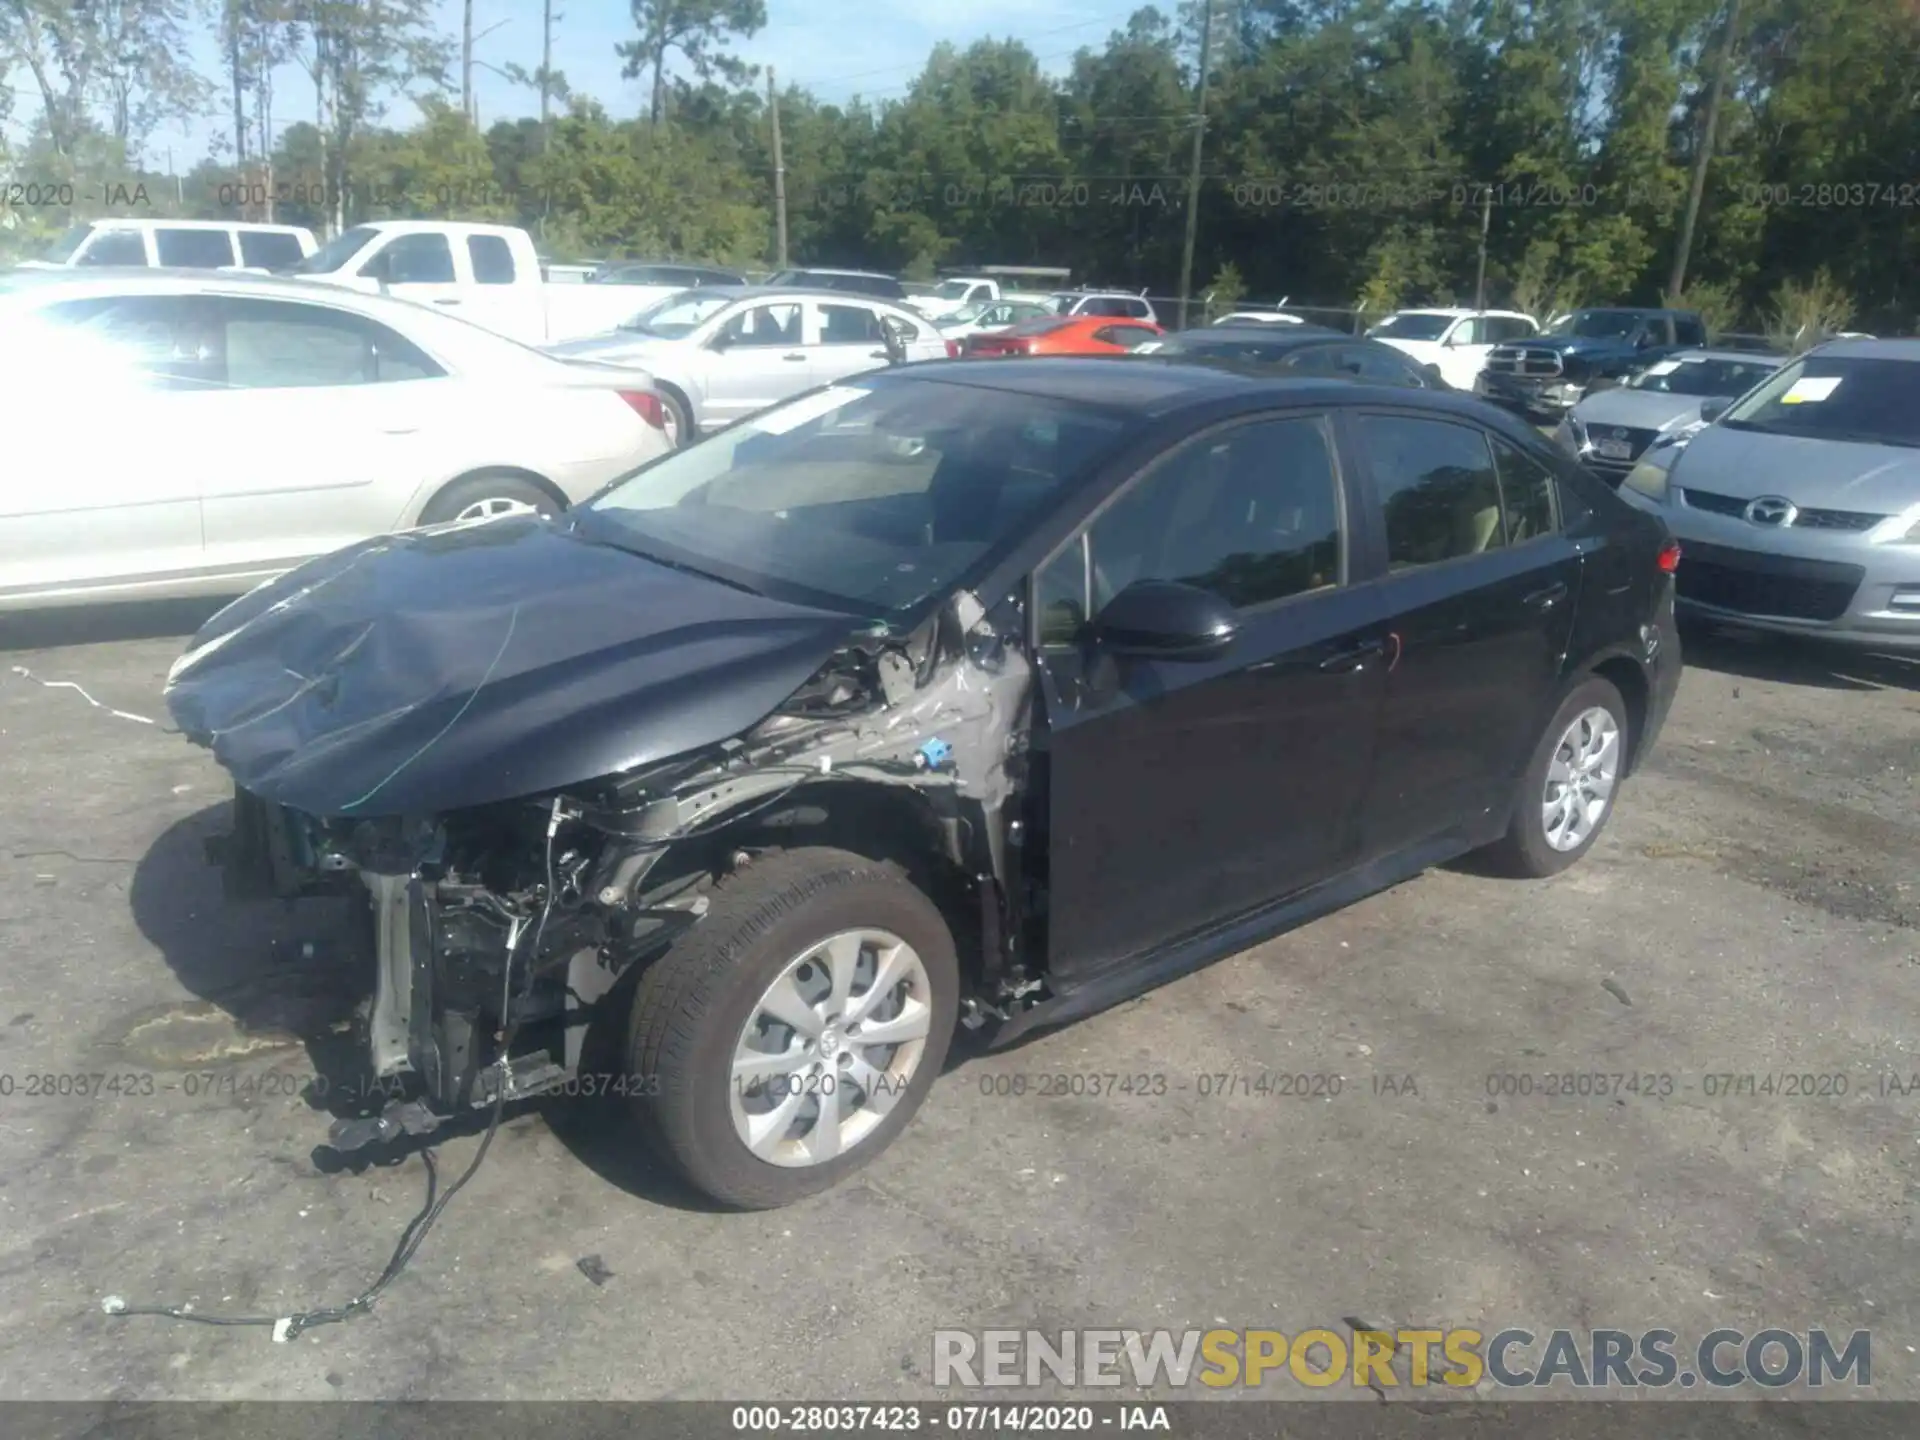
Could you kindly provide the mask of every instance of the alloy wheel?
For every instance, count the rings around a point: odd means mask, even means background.
[[[1620,727],[1611,712],[1597,705],[1579,713],[1560,737],[1547,770],[1542,803],[1543,828],[1548,845],[1561,852],[1576,850],[1591,836],[1604,817],[1617,781],[1620,752]]]
[[[862,928],[829,936],[793,958],[761,996],[741,1032],[731,1063],[729,1103],[737,1137],[758,1159],[781,1167],[807,1167],[829,1162],[868,1139],[907,1091],[926,1049],[932,1021],[932,989],[924,963],[910,945],[889,931]]]
[[[498,518],[510,515],[527,515],[540,513],[536,507],[523,501],[502,496],[496,496],[475,500],[461,509],[454,518],[459,522]]]

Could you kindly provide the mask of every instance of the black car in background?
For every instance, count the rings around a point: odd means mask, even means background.
[[[929,361],[809,393],[657,460],[561,518],[514,517],[392,536],[309,563],[212,619],[168,677],[170,712],[236,779],[236,829],[222,852],[234,895],[347,894],[370,906],[369,1068],[419,1088],[405,1115],[339,1122],[342,1147],[569,1085],[624,1097],[660,1150],[705,1192],[733,1206],[772,1207],[827,1188],[882,1150],[920,1108],[962,1023],[1001,1041],[1089,1014],[1472,849],[1520,876],[1551,876],[1588,852],[1663,724],[1679,673],[1669,535],[1524,424],[1452,393],[1321,379],[1272,379],[1180,360]]]
[[[1421,365],[1393,347],[1352,334],[1310,324],[1240,323],[1191,328],[1142,345],[1134,352],[1137,356],[1225,362],[1277,375],[1356,379],[1409,388],[1445,388],[1436,367]]]

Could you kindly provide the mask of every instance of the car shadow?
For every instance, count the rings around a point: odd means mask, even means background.
[[[40,610],[0,616],[0,653],[126,641],[191,636],[231,601],[232,596],[212,599],[133,602]]]
[[[1905,656],[1846,647],[1810,637],[1784,636],[1692,619],[1682,625],[1682,655],[1686,667],[1742,678],[1844,691],[1891,689],[1920,690],[1920,654]]]

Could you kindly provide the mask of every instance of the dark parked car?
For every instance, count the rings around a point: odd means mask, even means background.
[[[395,536],[339,552],[263,587],[210,621],[168,678],[172,716],[236,778],[236,831],[222,847],[231,894],[350,893],[368,902],[377,984],[367,1029],[372,1068],[423,1092],[386,1116],[336,1127],[342,1148],[561,1085],[629,1098],[660,1148],[704,1191],[735,1206],[771,1207],[829,1187],[895,1138],[933,1086],[958,1023],[1002,1040],[1089,1014],[1462,853],[1482,848],[1519,876],[1551,876],[1587,853],[1663,723],[1681,664],[1671,614],[1677,551],[1664,530],[1523,424],[1447,392],[1268,378],[1192,364],[1038,359],[928,362],[810,393],[658,460],[561,518],[501,518]],[[591,1056],[610,1032],[620,1052],[603,1071]]]
[[[777,272],[766,283],[769,287],[819,289],[856,293],[903,303],[909,298],[904,284],[895,277],[876,272],[831,269],[801,268]]]
[[[1579,310],[1557,318],[1538,336],[1497,346],[1489,352],[1486,366],[1475,381],[1475,393],[1536,423],[1555,424],[1592,390],[1613,383],[1681,349],[1704,347],[1707,343],[1706,325],[1698,313],[1656,308],[1611,307]]]
[[[1441,388],[1444,384],[1435,366],[1419,364],[1394,347],[1348,333],[1309,324],[1280,325],[1248,321],[1240,326],[1216,325],[1182,331],[1139,347],[1135,354],[1223,362],[1279,374],[1359,379],[1412,388]]]

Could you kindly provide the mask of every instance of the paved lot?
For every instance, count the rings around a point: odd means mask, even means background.
[[[1726,640],[1698,641],[1662,748],[1596,853],[1567,877],[1533,886],[1439,871],[1080,1026],[953,1069],[902,1143],[844,1190],[782,1213],[706,1214],[605,1134],[532,1113],[508,1123],[486,1164],[373,1314],[275,1346],[264,1332],[102,1316],[103,1295],[267,1314],[346,1301],[377,1273],[422,1195],[421,1160],[353,1174],[315,1168],[327,1118],[298,1096],[352,1000],[325,911],[225,911],[199,850],[227,795],[214,765],[181,739],[35,681],[78,681],[103,705],[161,720],[160,683],[191,615],[99,626],[0,626],[0,933],[0,1071],[14,1086],[0,1101],[0,1395],[6,1398],[903,1397],[928,1394],[934,1328],[1119,1326],[1500,1325],[1873,1329],[1878,1394],[1920,1396],[1920,1268],[1915,1262],[1920,1096],[1881,1095],[1882,1076],[1920,1073],[1920,675],[1913,666]],[[1490,1097],[1488,1075],[1571,1071],[1671,1075],[1673,1096]],[[1001,1094],[1023,1077],[1109,1072],[1167,1076],[1167,1094],[1088,1098]],[[1706,1097],[1706,1075],[1847,1075],[1844,1098]],[[1339,1097],[1200,1096],[1200,1075],[1343,1075]],[[28,1097],[29,1075],[151,1075],[153,1095]],[[473,1140],[443,1146],[443,1179],[465,1167]],[[575,1263],[589,1256],[611,1274],[596,1286]]]

